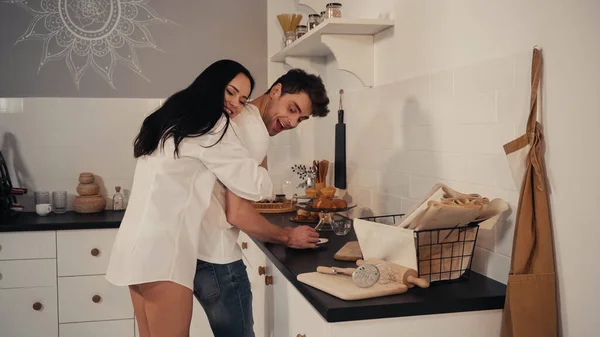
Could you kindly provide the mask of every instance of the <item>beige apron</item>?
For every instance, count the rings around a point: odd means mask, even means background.
[[[542,66],[542,51],[534,47],[533,55],[531,88],[530,115],[528,119],[526,134],[503,146],[515,178],[521,186],[515,229],[511,263],[503,316],[501,337],[544,337],[557,336],[558,322],[554,258],[549,206],[543,155],[544,149],[544,139],[541,125],[537,121],[538,96]]]

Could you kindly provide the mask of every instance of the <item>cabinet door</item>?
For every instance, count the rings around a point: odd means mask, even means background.
[[[269,318],[265,310],[265,297],[266,283],[265,285],[266,272],[262,273],[266,270],[266,265],[258,266],[253,268],[245,258],[242,259],[247,268],[248,276],[250,281],[252,294],[252,304],[254,324],[253,328],[256,337],[266,337],[266,332],[265,327],[268,322]],[[259,273],[260,266],[261,268]]]
[[[36,288],[4,289],[0,291],[0,336],[5,337],[58,337],[57,295],[57,287],[40,287]]]
[[[313,307],[283,275],[278,269],[269,262],[268,265],[268,272],[273,276],[273,284],[267,287],[267,306],[272,306],[273,320],[269,327],[271,328],[270,337],[288,336],[325,337],[329,336],[327,323]]]
[[[134,325],[133,320],[116,320],[114,321],[90,322],[80,323],[60,324],[59,331],[60,331],[59,336],[62,337],[134,337]]]

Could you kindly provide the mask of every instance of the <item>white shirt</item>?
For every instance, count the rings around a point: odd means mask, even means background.
[[[224,116],[210,133],[199,137],[184,139],[179,146],[180,158],[175,158],[173,153],[174,145],[172,139],[166,140],[164,149],[138,159],[135,170],[131,196],[111,253],[106,278],[113,284],[122,286],[155,281],[174,281],[192,290],[200,235],[200,225],[206,213],[217,178],[235,194],[250,200],[257,200],[272,193],[272,184],[267,172],[250,154],[238,138],[235,123],[231,123],[222,140],[217,143],[226,121]]]
[[[226,190],[224,185],[219,181],[217,181],[211,197],[211,202],[204,218],[201,224],[199,249],[198,252],[198,259],[211,263],[222,264],[230,263],[242,259],[242,254],[237,241],[239,234],[239,229],[229,224],[226,219],[225,194]],[[269,143],[269,133],[260,115],[258,108],[252,104],[248,104],[243,110],[234,120],[238,127],[236,130],[242,141],[243,145],[247,148],[251,156],[258,162],[262,162],[267,154]],[[270,194],[263,197],[270,197]]]

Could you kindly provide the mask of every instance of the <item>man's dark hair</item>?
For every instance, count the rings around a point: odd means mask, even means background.
[[[329,112],[328,105],[330,101],[327,95],[325,87],[321,78],[315,75],[309,74],[303,70],[299,69],[292,69],[275,81],[267,93],[280,82],[282,86],[282,95],[287,94],[295,94],[301,92],[305,92],[309,97],[312,107],[312,111],[311,115],[317,117],[325,117]]]

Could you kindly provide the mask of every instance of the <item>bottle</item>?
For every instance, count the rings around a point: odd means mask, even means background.
[[[124,198],[122,193],[120,192],[121,188],[120,186],[116,186],[115,188],[116,192],[114,196],[113,197],[113,210],[117,211],[122,210],[124,210]]]

